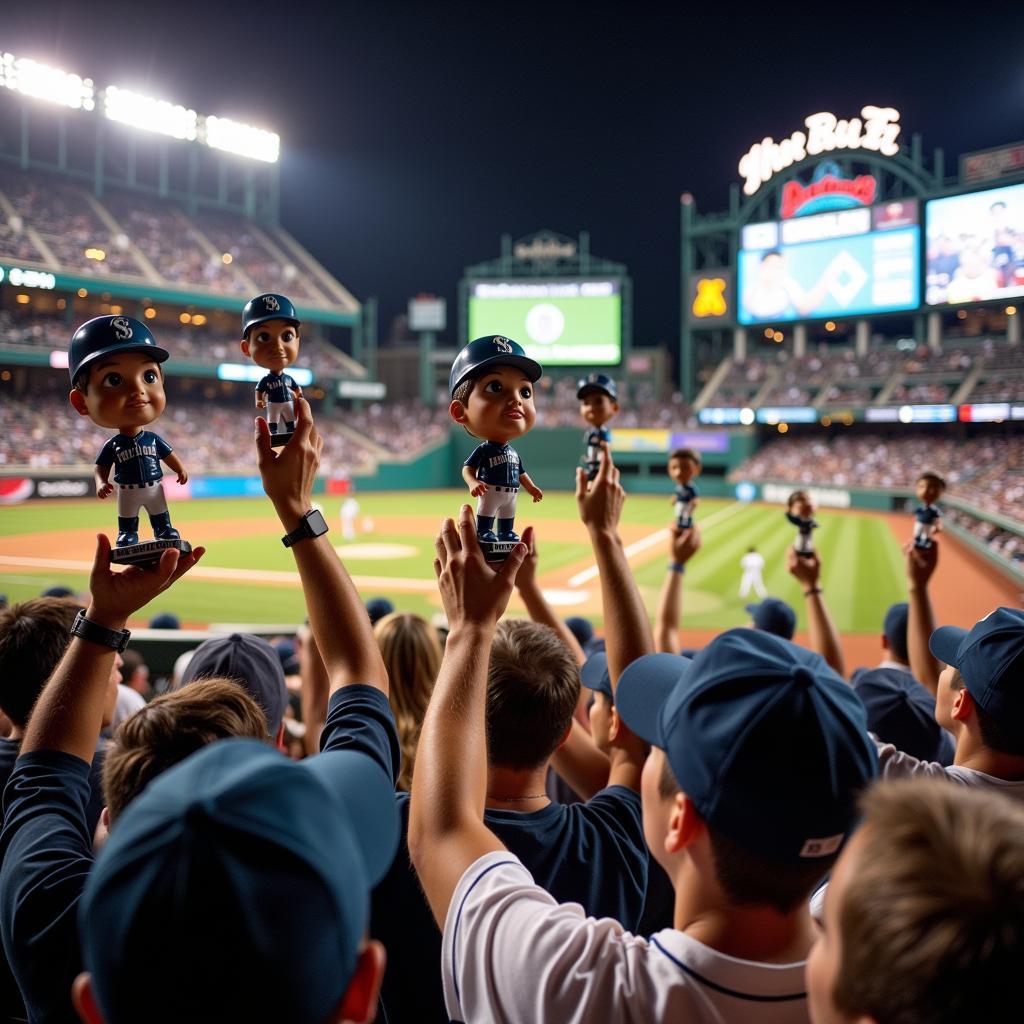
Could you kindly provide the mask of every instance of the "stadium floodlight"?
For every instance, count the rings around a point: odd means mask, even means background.
[[[0,58],[0,85],[24,95],[76,109],[93,110],[95,105],[93,83],[91,79],[81,77],[27,58],[21,58],[5,51]]]
[[[162,100],[145,96],[130,90],[111,85],[104,90],[104,108],[107,118],[138,128],[193,142],[197,138],[198,118],[196,111]]]
[[[280,140],[278,134],[225,118],[209,115],[205,120],[205,138],[208,145],[214,148],[270,163],[275,163],[279,160]]]

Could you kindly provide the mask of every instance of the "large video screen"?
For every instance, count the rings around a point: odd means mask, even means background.
[[[918,203],[911,199],[874,206],[836,211],[782,221],[748,225],[742,231],[739,259],[738,318],[741,323],[767,323],[858,315],[914,309],[920,304]]]
[[[1024,296],[1024,183],[930,201],[927,206],[926,302],[931,305],[954,304]]]
[[[530,356],[544,365],[612,365],[620,363],[622,315],[620,281],[612,279],[543,280],[474,283],[471,287],[468,314],[469,338],[500,334],[519,342]]]

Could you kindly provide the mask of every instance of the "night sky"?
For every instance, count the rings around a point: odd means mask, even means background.
[[[678,203],[680,192],[691,191],[703,213],[723,209],[739,156],[764,135],[787,136],[817,109],[853,117],[868,102],[900,109],[904,136],[920,131],[926,148],[945,146],[950,169],[958,152],[1024,139],[1024,3],[931,4],[911,14],[901,3],[677,4],[678,15],[666,16],[666,5],[591,2],[587,4],[334,3],[100,3],[4,4],[2,47],[84,75],[275,130],[282,136],[282,221],[357,297],[380,296],[382,338],[410,295],[426,290],[449,298],[449,342],[454,342],[456,286],[464,265],[497,257],[502,232],[518,237],[546,227],[572,236],[588,229],[594,254],[628,264],[635,283],[635,341],[640,344],[675,343],[678,327]]]

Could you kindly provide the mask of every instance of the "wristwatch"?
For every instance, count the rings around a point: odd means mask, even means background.
[[[71,634],[112,649],[121,654],[126,648],[129,642],[131,634],[127,629],[116,630],[105,627],[86,618],[84,610],[79,610],[71,629]]]
[[[282,538],[282,542],[285,547],[290,547],[305,539],[318,537],[328,532],[329,528],[320,510],[312,509],[304,514],[298,527],[293,531]]]

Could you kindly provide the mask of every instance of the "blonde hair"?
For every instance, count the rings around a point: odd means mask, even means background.
[[[411,785],[416,748],[423,720],[441,663],[442,651],[436,631],[425,619],[415,614],[396,612],[383,617],[375,624],[374,631],[389,677],[389,699],[396,722],[403,761],[396,788],[408,791]]]

